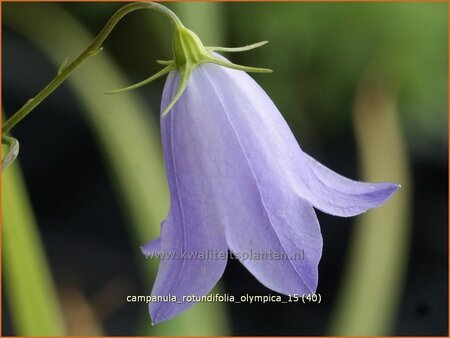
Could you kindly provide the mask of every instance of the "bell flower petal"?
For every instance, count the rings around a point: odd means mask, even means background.
[[[177,259],[162,259],[151,295],[176,295],[180,300],[183,295],[203,296],[211,290],[225,269],[226,259],[199,259],[193,256],[213,250],[224,253],[229,248],[242,263],[264,286],[283,294],[302,294],[315,292],[318,280],[317,270],[322,251],[322,238],[318,221],[313,207],[337,216],[352,216],[383,204],[399,186],[388,183],[365,183],[353,181],[333,172],[302,151],[291,131],[272,101],[253,79],[244,72],[206,63],[194,68],[181,97],[161,119],[162,142],[171,198],[171,205],[168,217],[161,225],[160,253],[178,253]],[[152,319],[156,323],[169,319],[187,309],[193,303],[154,302],[149,305]],[[173,70],[169,75],[164,89],[161,111],[165,112],[178,90],[181,73]],[[155,253],[158,249],[158,240],[142,247],[145,254]],[[179,254],[181,249],[195,255],[188,258]]]
[[[299,160],[299,172],[303,172],[303,179],[298,182],[303,196],[309,200],[316,208],[324,212],[332,215],[345,217],[354,216],[364,212],[371,208],[378,207],[385,203],[400,186],[392,183],[371,183],[354,181],[338,174],[323,165],[305,153]]]
[[[214,98],[217,102],[213,111],[206,106],[203,114],[211,114],[210,123],[221,127],[221,131],[211,136],[210,144],[211,151],[226,154],[226,161],[217,162],[213,164],[217,173],[223,165],[228,169],[224,174],[229,192],[223,201],[223,207],[233,210],[224,221],[228,246],[241,260],[245,267],[263,284],[271,289],[284,294],[301,294],[315,292],[317,285],[317,268],[322,249],[322,239],[318,222],[312,206],[298,195],[285,177],[283,163],[271,157],[273,149],[270,144],[279,137],[279,133],[272,134],[271,122],[279,123],[279,128],[288,127],[283,121],[266,121],[265,116],[271,117],[279,113],[262,90],[248,92],[247,87],[251,88],[254,82],[247,73],[206,64],[201,66],[192,82],[201,83],[201,88],[210,90],[209,101]],[[226,139],[226,147],[222,149],[212,149],[222,139]],[[280,151],[284,151],[280,141]]]
[[[183,101],[179,101],[176,108],[172,109],[171,113],[161,120],[161,131],[165,162],[171,199],[169,214],[161,226],[161,253],[168,255],[161,258],[159,269],[152,292],[153,296],[173,295],[177,297],[177,302],[169,302],[165,301],[148,303],[153,323],[157,323],[173,317],[190,307],[192,303],[182,301],[183,297],[189,295],[201,296],[207,294],[214,286],[222,275],[226,265],[226,259],[203,259],[197,255],[208,253],[211,249],[221,252],[228,252],[222,224],[215,207],[211,205],[211,199],[215,198],[216,189],[207,185],[214,179],[214,173],[202,168],[208,160],[209,153],[200,151],[207,141],[193,122],[197,119],[197,125],[201,121],[195,113],[197,109],[191,109],[193,113],[185,114]],[[179,83],[179,72],[171,72],[168,77],[163,95],[162,106],[167,105],[176,91]],[[189,88],[194,87],[190,81]]]
[[[358,215],[370,208],[378,207],[388,200],[400,186],[392,183],[368,183],[351,180],[336,173],[324,166],[302,151],[289,127],[272,101],[260,86],[246,73],[224,68],[214,67],[209,72],[211,81],[217,89],[226,110],[230,112],[238,134],[242,136],[242,146],[251,155],[250,162],[259,165],[260,169],[258,176],[270,181],[272,171],[280,173],[285,181],[289,182],[295,189],[298,195],[310,202],[313,206],[322,211],[333,215],[346,217]]]

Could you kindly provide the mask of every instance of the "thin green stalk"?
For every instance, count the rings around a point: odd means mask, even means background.
[[[176,26],[182,26],[182,24],[175,14],[167,8],[157,3],[147,2],[139,2],[127,5],[118,10],[110,19],[102,30],[97,36],[89,47],[84,50],[73,62],[66,66],[65,65],[67,58],[63,59],[65,60],[63,64],[52,81],[33,98],[29,99],[23,106],[4,123],[2,129],[2,133],[4,134],[8,132],[18,123],[24,118],[36,107],[44,100],[60,85],[85,61],[90,57],[96,55],[102,50],[101,46],[118,22],[126,15],[134,11],[142,9],[150,9],[155,10],[169,17]]]
[[[22,336],[36,335],[41,336],[62,336],[66,334],[61,309],[58,303],[56,291],[53,282],[50,269],[47,263],[30,202],[28,197],[17,160],[2,176],[2,247],[5,290],[4,294],[9,304],[15,334]]]

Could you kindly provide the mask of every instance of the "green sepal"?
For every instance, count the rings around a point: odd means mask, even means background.
[[[274,71],[273,70],[265,68],[260,68],[252,67],[241,65],[236,64],[229,61],[225,61],[216,57],[212,56],[214,57],[210,57],[208,61],[210,62],[224,67],[247,72],[258,73],[271,73]]]
[[[175,95],[172,99],[171,101],[165,109],[161,114],[161,118],[165,117],[168,113],[173,107],[178,100],[180,98],[187,86],[188,81],[194,67],[186,67],[185,69],[180,71],[180,82],[179,87]]]
[[[268,41],[262,41],[256,43],[244,46],[238,47],[206,47],[207,50],[211,52],[238,52],[247,51],[261,47],[268,43]]]
[[[179,87],[175,95],[171,101],[161,114],[161,118],[166,116],[176,103],[183,93],[187,86],[189,78],[195,67],[204,63],[213,63],[224,67],[247,72],[260,73],[272,73],[271,69],[253,67],[236,64],[218,57],[214,52],[237,52],[248,51],[262,46],[268,43],[268,41],[263,41],[245,46],[239,47],[205,47],[197,35],[193,32],[185,27],[181,24],[175,25],[175,31],[172,42],[173,56],[173,60],[157,60],[157,63],[166,67],[147,79],[128,87],[106,93],[107,94],[114,94],[124,92],[138,88],[149,83],[173,70],[178,70],[180,73],[180,82]]]
[[[124,88],[111,91],[104,93],[107,94],[114,94],[126,92],[131,90],[136,89],[149,83],[168,73],[176,68],[174,64],[172,63],[170,64],[169,64],[164,68],[155,74],[144,80],[140,82],[130,86]]]
[[[171,60],[158,60],[155,62],[161,65],[164,65],[165,66],[170,64],[175,62],[174,61],[173,59]]]

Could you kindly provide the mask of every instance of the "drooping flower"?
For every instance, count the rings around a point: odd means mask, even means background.
[[[315,292],[318,282],[318,265],[322,252],[322,237],[314,208],[333,215],[346,217],[357,215],[386,202],[399,187],[394,183],[366,183],[350,180],[330,170],[302,151],[286,122],[272,101],[263,90],[244,70],[255,70],[230,63],[202,45],[195,34],[183,27],[177,27],[174,39],[174,60],[162,63],[168,66],[156,76],[170,71],[164,89],[161,107],[161,134],[170,193],[170,209],[166,220],[161,225],[161,237],[141,247],[145,255],[161,253],[159,270],[152,291],[153,296],[175,296],[178,302],[156,301],[149,304],[152,321],[158,323],[172,318],[190,307],[192,302],[182,302],[183,296],[200,296],[208,294],[223,274],[227,261],[225,256],[207,257],[201,255],[212,251],[225,253],[229,250],[242,258],[246,253],[259,254],[271,252],[282,259],[241,259],[242,264],[266,287],[282,294],[309,294]],[[299,252],[304,254],[297,260]]]

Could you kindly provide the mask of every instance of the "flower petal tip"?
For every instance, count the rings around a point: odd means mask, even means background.
[[[381,206],[389,200],[397,190],[401,188],[401,184],[389,183],[375,183],[375,186],[379,188],[375,189],[373,193],[373,206],[370,208],[376,208]]]
[[[299,181],[300,185],[300,190],[302,197],[309,201],[313,206],[322,211],[329,214],[342,217],[348,217],[355,216],[364,212],[369,209],[379,207],[383,204],[399,189],[400,185],[388,182],[375,183],[355,181],[347,178],[331,170],[305,153],[303,154],[301,167],[306,171],[310,170],[309,175]]]
[[[151,321],[152,326],[154,326],[173,318],[178,315],[185,310],[182,309],[180,310],[176,303],[166,302],[156,302],[154,303],[149,303],[149,310]]]
[[[161,238],[159,237],[153,240],[152,240],[145,244],[140,247],[140,249],[143,254],[147,259],[151,257],[156,256],[160,253],[161,249]]]
[[[395,192],[401,188],[402,188],[401,184],[391,183],[385,183],[390,186],[386,188],[386,191],[389,191],[390,194],[388,198],[390,198]]]

